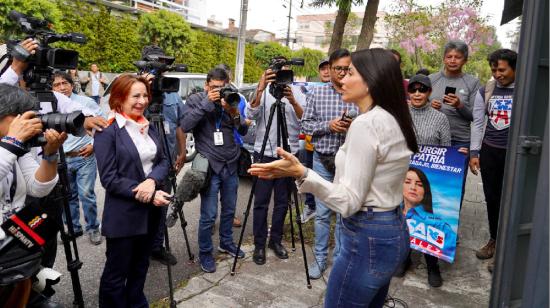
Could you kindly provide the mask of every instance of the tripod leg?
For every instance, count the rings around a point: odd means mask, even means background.
[[[254,191],[257,183],[258,178],[254,177],[252,186],[244,216],[243,224],[241,230],[237,247],[237,252],[240,251],[247,223],[252,205],[254,195]],[[236,272],[235,271],[238,258],[238,254],[236,254],[234,258],[233,263],[231,269],[231,275],[234,276]]]
[[[291,244],[292,250],[294,253],[296,249],[295,244],[295,235],[294,228],[292,211],[291,186],[291,180],[289,177],[288,182],[289,180],[288,189],[288,196],[287,201],[290,224],[291,238]],[[299,221],[299,217],[298,216],[297,221]]]
[[[243,223],[241,230],[237,247],[237,251],[240,251],[248,219],[252,205],[255,190],[257,183],[258,178],[254,177],[245,213]],[[264,136],[261,148],[259,155],[259,162],[263,159],[269,135],[269,133],[273,120],[276,109],[277,104],[273,104],[270,109],[270,111],[267,124],[265,129],[266,133]],[[238,254],[236,254],[234,258],[233,264],[231,270],[231,275],[234,276],[235,274],[235,270],[238,258]]]
[[[186,231],[187,222],[184,215],[183,210],[181,207],[179,211],[178,210],[178,215],[180,219],[180,222],[185,241],[187,251],[189,259],[189,263],[194,263],[194,256],[191,250],[189,242],[188,235]]]
[[[169,294],[170,308],[174,308],[176,307],[176,303],[174,299],[174,291],[172,279],[172,274],[170,261],[166,263],[167,268],[168,280],[169,290]],[[165,245],[167,253],[171,252],[169,240],[168,228],[165,225]]]
[[[299,235],[301,244],[307,283],[307,288],[310,289],[312,288],[310,280],[305,245],[303,235],[302,224],[299,218],[300,216],[300,212],[298,200],[298,195],[296,187],[292,181],[289,184],[293,199],[296,212],[296,215],[298,222]],[[284,150],[291,153],[290,146],[288,142],[288,129],[286,123],[286,117],[283,104],[279,109],[278,113],[280,121],[277,122],[281,125],[281,137]]]
[[[67,269],[70,273],[74,297],[73,305],[77,307],[84,307],[84,301],[78,272],[82,266],[82,263],[79,258],[78,251],[72,220],[69,203],[69,195],[70,191],[67,170],[68,170],[64,151],[59,150],[60,158],[58,165],[58,170],[59,182],[53,193],[54,204],[57,204],[61,203],[63,208],[63,215],[65,216],[68,232],[65,231],[61,217],[59,217],[59,227],[66,257],[67,263]]]
[[[299,234],[304,262],[305,274],[306,274],[307,288],[310,289],[312,288],[309,275],[308,263],[307,258],[306,251],[303,234],[302,223],[300,220],[297,220],[298,230],[299,230]],[[292,192],[294,199],[294,204],[296,213],[296,217],[300,217],[300,210],[298,200],[298,194],[296,188],[297,187],[293,187]]]

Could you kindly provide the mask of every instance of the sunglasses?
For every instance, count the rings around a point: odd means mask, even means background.
[[[421,93],[427,93],[430,89],[430,88],[424,85],[413,85],[415,86],[408,87],[408,93],[410,93],[412,94],[417,92],[418,90]]]

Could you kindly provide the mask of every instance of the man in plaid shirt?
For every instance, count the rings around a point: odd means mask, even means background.
[[[307,98],[306,108],[301,122],[303,132],[307,135],[312,135],[312,142],[315,151],[313,155],[313,170],[327,180],[333,181],[334,175],[334,157],[340,146],[345,142],[346,133],[352,121],[343,119],[343,115],[353,109],[357,110],[357,106],[342,102],[342,85],[341,81],[348,72],[351,61],[350,51],[344,49],[340,49],[333,52],[329,58],[331,82],[325,85],[314,87],[309,94]],[[315,246],[314,251],[316,260],[309,268],[310,279],[319,279],[327,266],[328,247],[331,215],[334,212],[317,199],[316,201],[315,234]],[[339,251],[339,236],[340,230],[339,215],[337,215],[337,221],[335,233],[335,239],[336,245],[332,256],[337,257]]]

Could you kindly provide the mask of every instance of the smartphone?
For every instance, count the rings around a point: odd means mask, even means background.
[[[456,92],[456,88],[454,87],[449,87],[448,85],[445,89],[445,95],[452,94],[450,93],[455,94]],[[450,104],[444,99],[443,98],[443,102],[447,104]]]
[[[456,88],[454,87],[449,87],[448,85],[445,89],[445,95],[452,94],[450,93],[455,94],[456,92]]]

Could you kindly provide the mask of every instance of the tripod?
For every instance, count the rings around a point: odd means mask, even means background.
[[[164,117],[162,113],[163,104],[163,92],[153,90],[151,106],[150,104],[148,118],[159,134],[162,148],[163,147],[170,163],[168,179],[170,183],[170,187],[174,193],[177,187],[176,180],[176,174],[169,147],[164,125]],[[180,207],[177,212],[184,237],[190,264],[194,262],[194,256],[191,250],[186,229],[187,223],[182,208]],[[176,308],[176,303],[173,297],[174,290],[173,286],[172,277],[171,266],[169,262],[167,262],[167,267],[169,286],[170,308]],[[170,247],[168,229],[165,223],[164,230],[165,234],[164,239],[167,253],[170,253]]]
[[[84,307],[84,303],[78,271],[82,267],[82,263],[79,258],[78,251],[71,215],[70,207],[69,203],[70,189],[67,173],[68,169],[64,151],[61,147],[59,150],[59,161],[58,165],[59,183],[56,185],[53,196],[53,203],[55,206],[59,202],[63,202],[63,210],[67,226],[68,234],[64,229],[63,224],[59,218],[60,226],[60,231],[66,257],[67,265],[67,269],[71,276],[73,291],[75,298],[73,304],[76,307]]]
[[[53,214],[60,232],[66,258],[68,272],[70,273],[74,297],[73,306],[81,308],[85,306],[78,272],[81,268],[83,263],[80,260],[71,215],[69,202],[70,190],[70,186],[67,173],[68,169],[64,151],[62,147],[59,150],[59,160],[57,168],[58,172],[59,180],[53,191],[45,198],[37,199],[49,213]],[[50,103],[53,111],[57,111],[57,100],[52,91],[46,90],[43,84],[36,83],[32,83],[30,87],[30,93],[34,96],[41,102]],[[67,231],[65,231],[62,215],[64,215],[67,227]],[[63,213],[58,213],[61,205]],[[55,252],[53,255],[55,260]]]
[[[291,152],[288,141],[288,130],[286,122],[285,109],[285,104],[280,100],[283,96],[281,90],[279,95],[275,95],[276,101],[270,108],[270,111],[266,128],[266,132],[264,136],[259,156],[260,161],[263,159],[274,115],[277,114],[277,145],[282,147],[285,151]],[[292,250],[295,251],[294,234],[294,230],[292,220],[292,203],[294,203],[295,210],[297,219],[298,218],[300,217],[300,213],[297,190],[295,185],[289,179],[289,193],[287,198],[288,203],[291,227],[292,246]],[[240,235],[237,250],[240,251],[247,222],[249,215],[258,179],[258,177],[254,177],[251,190],[248,201],[243,224]],[[307,260],[301,221],[298,219],[298,227],[303,257],[307,284],[307,288],[311,289]],[[231,270],[231,276],[235,275],[235,271],[238,255],[236,253]]]

